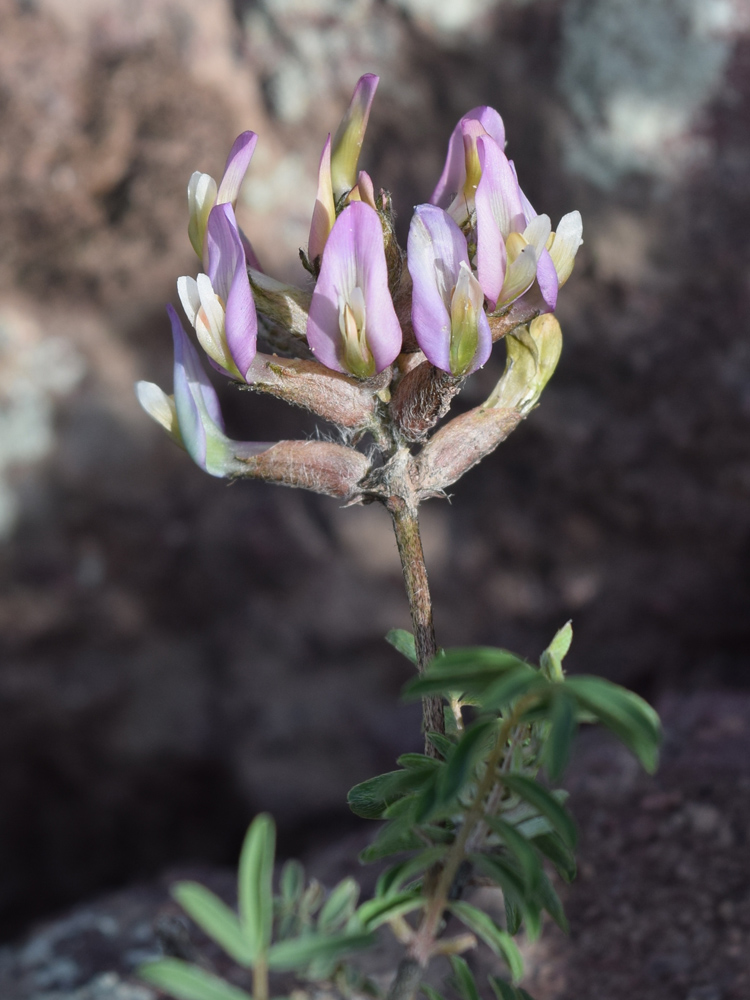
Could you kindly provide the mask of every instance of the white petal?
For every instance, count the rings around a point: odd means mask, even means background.
[[[192,277],[186,276],[178,277],[177,286],[178,294],[185,313],[189,320],[191,325],[195,326],[197,312],[200,308],[200,298],[196,281]]]
[[[557,272],[560,286],[562,286],[569,277],[572,271],[575,257],[578,249],[582,243],[582,218],[579,211],[573,211],[562,218],[556,231],[552,245],[549,252]]]
[[[178,427],[174,399],[168,395],[156,384],[140,380],[135,387],[137,398],[143,410],[165,429],[175,440],[180,441],[180,435]]]
[[[533,244],[537,257],[545,247],[551,231],[551,222],[549,216],[542,214],[534,217],[526,227],[523,234],[528,243]]]

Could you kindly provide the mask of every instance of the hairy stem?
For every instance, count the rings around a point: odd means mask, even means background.
[[[409,602],[417,657],[417,669],[421,675],[437,651],[431,599],[419,528],[417,509],[403,498],[398,496],[391,496],[386,504],[391,514]],[[445,728],[442,701],[439,696],[423,698],[423,729],[425,733],[432,732],[443,733]],[[429,741],[425,737],[425,753],[435,756],[436,752]]]

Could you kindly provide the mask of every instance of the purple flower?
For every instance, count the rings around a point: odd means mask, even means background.
[[[445,165],[437,185],[430,199],[430,203],[444,208],[460,226],[469,219],[473,210],[475,192],[481,176],[481,167],[477,147],[478,136],[485,135],[492,139],[502,152],[505,145],[505,130],[501,117],[493,108],[481,106],[471,110],[459,120],[451,136]]]
[[[373,74],[365,74],[359,79],[346,112],[333,139],[331,150],[331,170],[332,188],[335,199],[338,200],[354,186],[357,180],[358,161],[374,97],[380,78]]]
[[[331,369],[365,378],[383,370],[395,360],[401,349],[402,333],[388,288],[388,274],[379,214],[362,201],[348,205],[336,220],[325,247],[319,277],[312,296],[307,327],[307,339],[317,359]]]
[[[557,292],[557,278],[546,247],[551,227],[547,215],[537,215],[527,220],[526,212],[528,203],[521,191],[512,165],[492,139],[480,136],[477,141],[481,170],[481,177],[475,195],[477,247],[477,272],[479,281],[492,309],[504,308],[526,291],[537,277],[548,308],[554,308]]]
[[[192,174],[188,186],[188,196],[189,216],[188,235],[195,251],[204,263],[204,268],[208,269],[206,238],[208,221],[212,209],[217,205],[228,204],[234,209],[238,198],[241,186],[250,163],[258,138],[253,131],[245,131],[236,139],[229,153],[222,178],[218,186],[212,176],[197,171]],[[259,270],[258,260],[248,240],[240,233],[243,244],[247,252],[249,264]]]
[[[246,380],[247,374],[256,352],[257,330],[257,317],[247,272],[245,253],[231,204],[224,203],[215,205],[209,216],[206,234],[208,273],[198,275],[197,279],[182,276],[177,283],[180,299],[201,344],[211,359],[230,377]]]
[[[184,447],[196,464],[213,476],[224,477],[240,474],[245,466],[238,460],[259,454],[271,447],[273,443],[234,442],[227,438],[218,398],[201,365],[198,354],[188,338],[174,309],[168,305],[174,343],[174,397],[170,397],[153,383],[141,382],[135,386],[139,401],[148,414],[165,428],[173,439]]]
[[[469,374],[484,364],[491,353],[492,339],[487,317],[484,311],[484,295],[479,283],[471,270],[466,239],[455,221],[441,208],[431,205],[421,205],[416,208],[409,230],[407,263],[413,282],[412,305],[412,321],[416,338],[427,359],[435,366],[456,376]]]

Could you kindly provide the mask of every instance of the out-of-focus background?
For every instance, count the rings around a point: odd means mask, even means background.
[[[320,151],[363,71],[381,74],[361,164],[394,196],[404,240],[412,206],[428,199],[441,169],[449,135],[460,114],[481,103],[496,106],[506,121],[510,154],[532,203],[554,220],[575,207],[583,213],[585,243],[558,310],[566,341],[562,362],[538,409],[499,451],[455,486],[453,500],[423,507],[424,536],[441,643],[493,643],[535,658],[561,623],[574,619],[572,670],[604,674],[658,700],[667,693],[747,687],[750,613],[750,8],[745,0],[218,0],[0,0],[0,643],[0,931],[12,937],[31,919],[185,859],[230,862],[250,815],[269,808],[279,821],[284,849],[298,850],[346,823],[345,791],[418,743],[416,709],[395,704],[409,667],[382,640],[388,628],[409,623],[388,516],[377,507],[341,509],[332,500],[254,483],[226,484],[203,475],[138,409],[131,386],[139,377],[171,385],[171,344],[163,303],[176,300],[175,279],[198,269],[187,238],[185,186],[195,168],[219,175],[234,135],[249,127],[261,135],[239,208],[240,220],[271,275],[303,282],[297,251],[306,244]],[[315,423],[299,412],[230,388],[223,397],[233,436],[263,440],[308,435]],[[503,367],[502,348],[461,397],[472,406],[488,392]]]

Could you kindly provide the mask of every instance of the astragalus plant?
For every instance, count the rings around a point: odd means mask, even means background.
[[[492,107],[475,107],[458,122],[450,139],[445,167],[428,202],[415,207],[405,253],[396,240],[391,199],[357,166],[378,77],[362,76],[342,122],[323,147],[307,250],[300,255],[310,276],[305,287],[289,286],[266,274],[235,218],[234,207],[258,138],[248,131],[235,140],[221,182],[197,171],[188,182],[189,236],[203,269],[196,277],[180,277],[177,289],[187,318],[212,367],[241,387],[277,397],[312,412],[327,424],[324,438],[241,443],[227,438],[217,395],[175,310],[169,309],[174,341],[174,395],[143,381],[136,387],[141,404],[206,473],[223,478],[253,478],[327,494],[346,504],[381,503],[393,518],[414,632],[393,631],[388,638],[417,668],[404,696],[423,700],[424,753],[404,753],[395,770],[352,788],[348,801],[354,812],[381,824],[360,860],[382,866],[374,897],[360,903],[358,885],[350,877],[327,892],[290,861],[274,879],[274,826],[265,814],[252,822],[241,854],[237,913],[199,884],[179,883],[173,894],[192,918],[239,966],[237,982],[251,979],[254,1000],[285,995],[379,996],[408,1000],[421,990],[431,1000],[438,1000],[436,957],[445,965],[445,987],[465,1000],[478,1000],[479,990],[465,955],[481,944],[495,952],[507,973],[489,979],[499,1000],[529,996],[518,984],[524,972],[515,934],[539,935],[545,913],[564,927],[565,915],[546,866],[568,881],[575,874],[575,828],[556,783],[561,777],[578,722],[600,721],[625,742],[649,770],[655,766],[660,731],[657,716],[642,699],[598,677],[566,677],[561,666],[573,633],[564,625],[535,665],[501,648],[440,649],[437,645],[417,512],[427,498],[438,498],[469,469],[492,452],[534,408],[559,359],[563,337],[554,313],[559,290],[570,275],[583,232],[580,213],[570,212],[553,231],[549,217],[533,210],[505,153],[504,122]],[[142,976],[180,1000],[248,1000],[249,993],[199,966],[166,957],[142,968]],[[489,357],[497,340],[504,343],[504,373],[484,403],[445,421],[453,399]],[[373,946],[377,928],[392,932],[403,954],[389,972],[370,980],[358,970],[357,954]],[[502,926],[471,901],[473,885],[498,885],[506,909]]]

